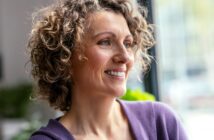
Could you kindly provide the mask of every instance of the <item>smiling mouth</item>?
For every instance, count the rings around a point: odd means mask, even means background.
[[[125,77],[125,72],[117,71],[116,71],[109,70],[105,71],[105,73],[111,76],[121,77]]]

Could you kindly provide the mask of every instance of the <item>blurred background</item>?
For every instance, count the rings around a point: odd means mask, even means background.
[[[32,86],[30,72],[30,64],[26,62],[28,62],[29,58],[26,52],[27,52],[26,47],[31,27],[32,19],[32,13],[38,9],[51,3],[54,0],[0,0],[0,140],[27,140],[26,136],[32,130],[39,127],[41,122],[46,122],[48,118],[52,118],[55,114],[55,112],[49,108],[47,104],[43,102],[37,102],[30,100],[30,96],[32,92]]]
[[[169,104],[179,114],[191,140],[209,140],[214,139],[214,60],[214,17],[213,0],[170,0],[139,0],[140,3],[147,6],[149,11],[149,15],[148,20],[155,25],[157,45],[151,50],[151,54],[155,56],[155,61],[153,62],[151,71],[145,75],[143,82],[139,82],[136,77],[142,72],[135,68],[128,82],[128,87],[134,89],[139,88],[154,95],[157,100]],[[26,53],[26,46],[31,26],[31,16],[32,12],[53,2],[53,0],[0,0],[0,140],[25,140],[26,135],[33,130],[45,124],[49,118],[53,118],[60,114],[49,108],[46,102],[38,101],[34,101],[29,99],[32,92],[32,85],[30,73],[30,64],[26,64],[29,59]]]
[[[156,25],[157,44],[156,48],[159,85],[160,100],[169,104],[177,110],[182,118],[191,140],[209,140],[214,139],[214,80],[214,17],[213,0],[169,0],[155,0],[153,3],[153,11],[154,21]]]

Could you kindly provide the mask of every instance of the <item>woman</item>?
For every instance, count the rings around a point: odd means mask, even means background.
[[[64,112],[64,115],[56,119],[51,119],[47,126],[41,128],[31,135],[31,140],[124,140],[185,140],[186,136],[180,123],[172,111],[167,107],[161,103],[141,102],[130,102],[122,101],[117,98],[123,95],[126,89],[126,82],[129,72],[136,61],[143,57],[142,67],[145,69],[149,62],[149,57],[147,53],[148,47],[152,46],[154,42],[152,35],[151,28],[146,22],[143,11],[128,0],[67,0],[44,9],[40,13],[40,17],[34,24],[28,46],[31,51],[32,73],[38,84],[38,97],[48,100],[51,106]]]

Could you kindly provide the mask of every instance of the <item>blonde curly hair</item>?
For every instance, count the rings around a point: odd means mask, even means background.
[[[28,44],[28,48],[30,52],[32,67],[32,74],[38,85],[38,89],[37,93],[38,97],[45,99],[56,109],[60,109],[62,111],[68,111],[71,105],[72,87],[72,81],[70,72],[72,55],[78,48],[76,44],[81,42],[81,38],[84,33],[84,29],[87,22],[87,17],[91,13],[103,10],[109,10],[113,12],[122,14],[127,22],[129,28],[134,40],[134,45],[136,45],[139,56],[142,62],[142,66],[145,71],[150,62],[150,57],[146,51],[154,44],[154,40],[151,25],[146,22],[146,18],[145,9],[130,2],[132,0],[65,0],[63,1],[58,1],[54,4],[38,11],[34,19],[34,22]]]

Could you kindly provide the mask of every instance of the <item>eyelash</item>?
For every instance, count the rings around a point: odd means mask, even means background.
[[[111,39],[105,39],[98,41],[97,44],[103,46],[111,46],[112,44],[112,43]],[[133,41],[125,40],[124,42],[124,46],[127,48],[133,48],[134,46],[132,42]]]
[[[126,47],[127,48],[133,48],[134,46],[132,42],[130,41],[125,41],[124,44]],[[128,45],[128,46],[127,47],[127,45]]]
[[[104,39],[97,42],[98,45],[106,46],[110,46],[112,44],[110,39]]]

